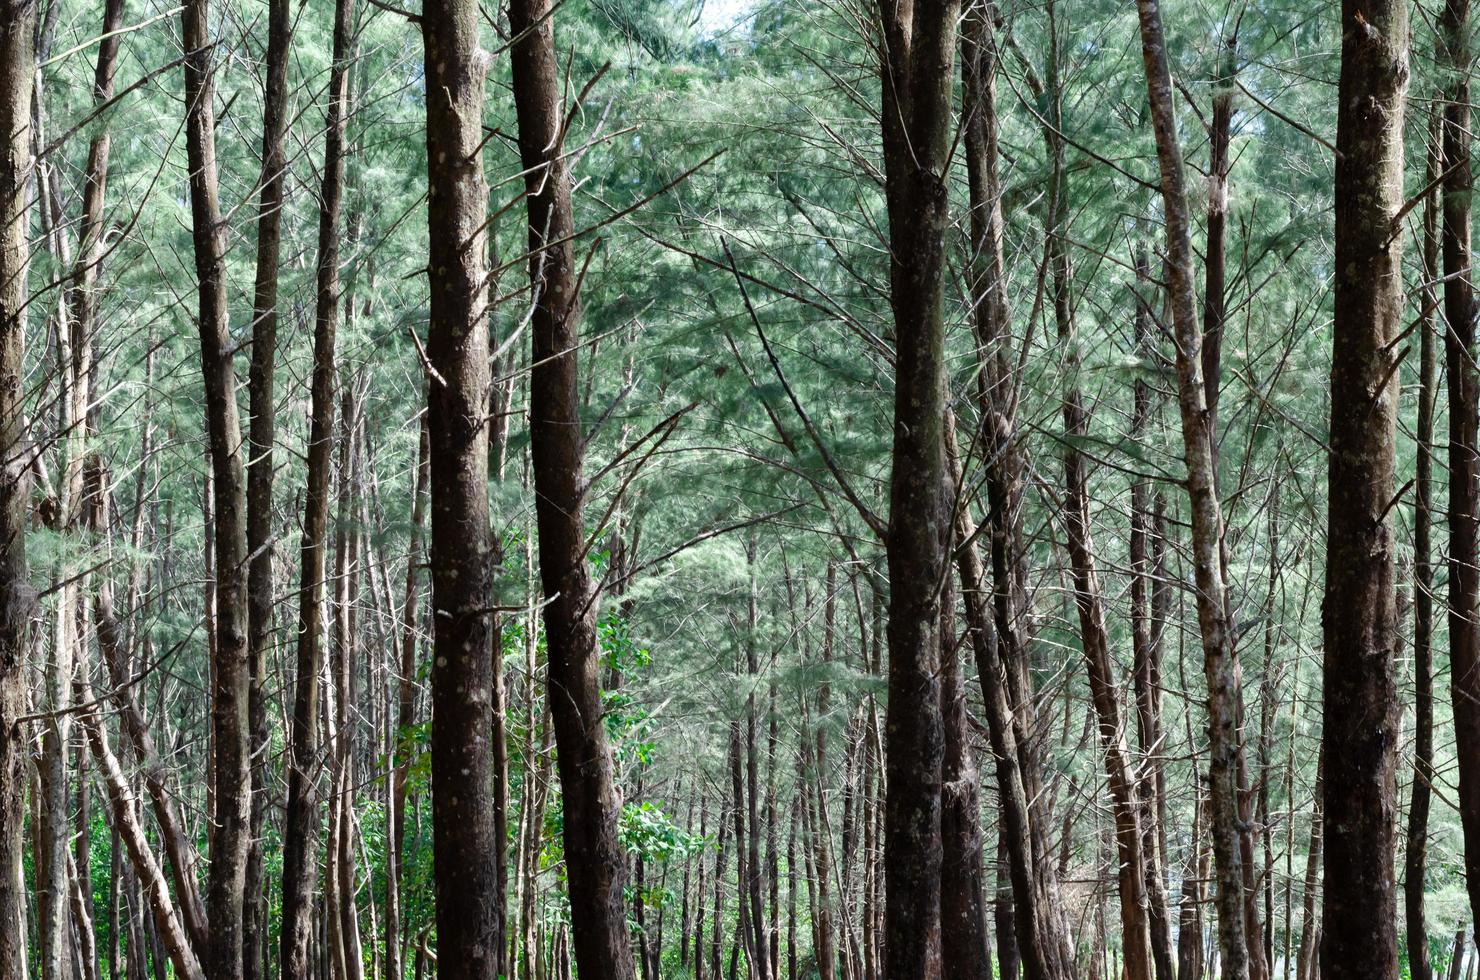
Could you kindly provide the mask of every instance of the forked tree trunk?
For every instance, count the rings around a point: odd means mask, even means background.
[[[1179,403],[1192,531],[1192,549],[1197,609],[1207,687],[1211,825],[1217,884],[1217,904],[1222,967],[1226,980],[1249,980],[1250,968],[1243,905],[1243,864],[1239,840],[1238,755],[1239,677],[1230,627],[1221,556],[1223,525],[1217,490],[1216,453],[1201,359],[1202,337],[1194,291],[1188,203],[1160,5],[1154,0],[1137,0],[1145,74],[1157,150],[1166,234],[1168,285],[1175,345]]]
[[[618,842],[619,808],[599,686],[596,617],[598,597],[590,578],[583,507],[585,493],[578,365],[580,281],[574,260],[571,188],[563,142],[565,110],[549,0],[515,0],[510,6],[510,29],[518,39],[510,52],[522,164],[527,170],[530,276],[535,302],[531,324],[530,433],[548,658],[548,681],[564,807],[564,836],[576,967],[583,980],[628,980],[635,967],[625,920],[625,856]]]
[[[1332,354],[1326,588],[1323,611],[1324,642],[1325,892],[1321,971],[1325,978],[1398,975],[1396,883],[1392,871],[1397,819],[1396,767],[1400,728],[1396,675],[1395,542],[1389,515],[1394,494],[1399,363],[1391,345],[1403,326],[1402,237],[1396,225],[1403,203],[1403,127],[1408,77],[1408,0],[1344,0],[1341,13],[1342,37],[1335,186],[1334,341]]]
[[[240,980],[243,967],[241,918],[250,827],[250,787],[248,729],[248,651],[246,486],[226,285],[225,230],[218,201],[212,48],[209,39],[209,0],[188,0],[181,12],[185,57],[186,128],[194,255],[198,284],[198,325],[205,394],[205,418],[213,483],[215,598],[214,658],[212,676],[212,753],[213,797],[207,901],[209,940],[204,971],[214,980]]]

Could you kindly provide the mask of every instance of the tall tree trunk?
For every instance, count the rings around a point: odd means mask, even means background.
[[[965,507],[957,507],[958,566],[967,621],[984,695],[1004,821],[998,829],[1008,867],[1017,944],[1005,941],[999,921],[999,952],[1019,949],[1028,980],[1055,980],[1073,969],[1055,872],[1047,856],[1046,811],[1033,741],[1033,702],[1027,673],[1025,563],[1020,527],[1024,461],[1015,430],[1016,395],[1011,365],[997,140],[995,5],[976,1],[968,7],[962,20],[963,138],[968,168],[972,243],[971,285],[976,339],[983,352],[978,397],[988,437],[987,482],[992,580],[988,582],[974,546],[966,547],[976,534]]]
[[[1459,774],[1458,802],[1464,834],[1466,878],[1473,918],[1480,918],[1480,558],[1480,434],[1480,381],[1473,363],[1477,312],[1471,272],[1471,197],[1473,186],[1470,161],[1469,0],[1447,0],[1439,18],[1439,57],[1450,80],[1445,96],[1442,156],[1445,175],[1442,191],[1442,240],[1449,403],[1449,619],[1452,699]]]
[[[949,220],[947,171],[952,123],[952,66],[957,48],[958,0],[904,0],[880,3],[883,149],[890,250],[890,298],[897,346],[889,523],[886,536],[889,594],[885,830],[885,974],[895,980],[925,980],[941,976],[941,814],[943,743],[939,676],[939,589],[947,569],[950,520],[942,492],[946,473],[943,422],[946,406],[942,296],[945,265],[944,240]]]
[[[1404,863],[1404,907],[1407,945],[1412,980],[1432,980],[1425,916],[1425,886],[1429,812],[1433,774],[1433,580],[1434,560],[1432,555],[1434,420],[1438,386],[1439,338],[1435,334],[1439,256],[1438,193],[1431,190],[1424,200],[1421,309],[1420,318],[1420,385],[1417,430],[1417,469],[1414,493],[1414,764]],[[1429,140],[1425,185],[1430,187],[1442,173],[1437,116]]]
[[[348,109],[348,77],[352,42],[352,2],[336,0],[331,74],[325,126],[324,168],[320,199],[308,470],[301,548],[295,691],[287,770],[288,796],[283,836],[283,908],[280,941],[281,970],[287,980],[307,980],[312,964],[313,908],[320,831],[318,783],[320,710],[320,676],[324,667],[324,604],[328,518],[335,410],[335,348],[339,311],[339,223],[344,181],[344,134]]]
[[[1130,541],[1133,671],[1141,772],[1138,791],[1152,953],[1158,980],[1176,980],[1176,967],[1172,952],[1171,929],[1164,873],[1165,854],[1162,846],[1165,808],[1165,771],[1160,758],[1163,752],[1161,656],[1164,625],[1153,600],[1164,570],[1156,566],[1160,552],[1151,482],[1139,477],[1133,483]],[[1137,349],[1141,357],[1155,358],[1148,292],[1151,278],[1144,248],[1135,255],[1137,289],[1134,331]],[[1145,380],[1137,379],[1134,385],[1131,439],[1145,439],[1154,415],[1160,415],[1159,404]]]
[[[186,128],[194,255],[198,284],[198,323],[205,394],[205,418],[213,483],[215,596],[211,771],[213,780],[207,908],[210,934],[204,970],[214,980],[240,980],[243,967],[241,915],[250,831],[250,787],[248,729],[247,558],[246,487],[226,286],[225,230],[218,200],[212,53],[209,37],[209,0],[188,0],[181,12],[185,57]]]
[[[1321,967],[1323,977],[1397,976],[1396,893],[1393,866],[1397,813],[1396,772],[1400,722],[1396,686],[1396,622],[1392,531],[1388,519],[1395,486],[1397,363],[1390,344],[1402,327],[1402,235],[1394,232],[1398,213],[1403,204],[1403,125],[1408,77],[1408,21],[1406,0],[1344,0],[1335,189],[1335,326],[1332,358],[1326,589],[1323,610],[1324,643],[1325,895]]]
[[[287,101],[287,70],[291,40],[290,0],[269,0],[263,114],[261,188],[258,201],[257,246],[253,307],[251,360],[249,370],[249,456],[247,466],[249,709],[252,792],[249,854],[245,874],[242,940],[244,949],[243,980],[264,980],[266,973],[263,951],[268,932],[267,907],[263,899],[263,831],[267,804],[266,767],[269,738],[267,705],[263,694],[272,632],[273,593],[272,532],[273,450],[275,435],[274,374],[275,370],[281,221],[286,163],[284,147]]]
[[[1146,888],[1146,873],[1137,790],[1121,723],[1122,709],[1111,660],[1104,602],[1092,537],[1088,477],[1084,455],[1076,446],[1090,436],[1090,421],[1078,383],[1081,366],[1072,297],[1072,274],[1067,243],[1069,212],[1061,133],[1056,17],[1049,3],[1048,125],[1045,132],[1052,156],[1049,207],[1048,256],[1052,286],[1052,300],[1064,372],[1062,412],[1066,437],[1063,453],[1065,495],[1063,513],[1080,638],[1113,809],[1122,942],[1125,955],[1126,980],[1151,980],[1153,969]]]
[[[1202,332],[1194,292],[1188,203],[1160,5],[1154,0],[1137,0],[1146,80],[1157,149],[1165,221],[1168,285],[1175,343],[1179,403],[1192,528],[1192,552],[1198,617],[1208,694],[1209,770],[1212,841],[1216,868],[1218,920],[1224,975],[1228,980],[1249,980],[1250,971],[1243,903],[1243,864],[1239,841],[1238,756],[1239,673],[1230,630],[1221,554],[1223,525],[1217,490],[1216,452],[1201,363]]]
[[[431,755],[439,975],[450,980],[492,980],[499,957],[495,851],[492,753],[492,663],[488,653],[492,630],[489,585],[488,427],[485,422],[489,390],[486,261],[487,190],[482,167],[484,85],[490,55],[479,48],[479,7],[473,0],[431,0],[422,14],[428,92],[440,94],[426,102],[431,292],[427,350],[430,363],[429,395],[433,646]]]
[[[561,76],[548,0],[515,0],[510,6],[510,29],[519,40],[512,46],[511,63],[522,163],[527,172],[530,276],[535,298],[531,323],[530,432],[548,658],[548,681],[564,807],[564,837],[576,965],[583,980],[632,978],[634,967],[624,912],[625,857],[617,839],[619,812],[599,685],[595,625],[598,597],[590,579],[584,519],[583,440],[579,408],[579,278],[574,264],[571,189],[562,137],[565,130]]]
[[[23,377],[29,250],[28,187],[32,170],[30,114],[36,66],[34,51],[36,0],[3,0],[0,4],[0,136],[5,140],[0,165],[0,467],[0,651],[0,975],[25,976],[27,953],[25,918],[26,898],[22,866],[25,786],[29,769],[28,736],[17,721],[27,706],[25,669],[29,643],[29,622],[35,599],[28,586],[24,536],[30,511]]]

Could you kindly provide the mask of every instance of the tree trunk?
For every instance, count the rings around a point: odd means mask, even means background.
[[[335,346],[339,298],[339,221],[344,179],[344,133],[348,109],[348,76],[352,39],[352,4],[347,0],[337,0],[320,203],[308,469],[301,549],[295,692],[287,770],[288,800],[284,827],[281,968],[288,980],[307,980],[311,968],[312,910],[318,864],[319,804],[318,794],[320,678],[324,663],[324,602],[328,514],[335,406]]]
[[[397,706],[392,749],[393,765],[388,823],[385,918],[386,973],[388,980],[401,980],[404,973],[400,948],[401,876],[403,867],[408,768],[410,764],[407,751],[416,709],[417,632],[419,627],[419,595],[417,570],[422,561],[422,541],[429,470],[427,425],[423,416],[413,491],[411,537],[408,546],[405,586],[401,617],[400,663],[397,673]]]
[[[1153,969],[1146,888],[1147,883],[1136,781],[1131,769],[1121,721],[1122,709],[1111,660],[1105,609],[1092,537],[1088,477],[1085,460],[1077,442],[1090,438],[1089,416],[1078,387],[1081,364],[1072,301],[1072,276],[1066,238],[1069,214],[1059,104],[1057,30],[1050,6],[1048,87],[1050,124],[1045,130],[1052,157],[1049,205],[1048,258],[1052,283],[1052,298],[1064,373],[1062,411],[1066,436],[1063,452],[1065,494],[1063,512],[1082,650],[1095,713],[1113,812],[1122,941],[1125,954],[1126,980],[1152,980]]]
[[[1332,357],[1326,590],[1323,611],[1324,640],[1325,894],[1321,968],[1323,977],[1397,976],[1396,891],[1392,862],[1397,820],[1396,766],[1400,731],[1396,679],[1396,625],[1392,530],[1388,518],[1394,493],[1398,389],[1392,341],[1403,325],[1401,235],[1394,230],[1403,203],[1403,124],[1408,76],[1408,20],[1405,0],[1348,0],[1343,4],[1335,199],[1335,331]]]
[[[1423,220],[1420,337],[1420,367],[1417,433],[1417,469],[1414,492],[1414,750],[1414,768],[1407,826],[1404,871],[1404,908],[1408,955],[1412,980],[1432,980],[1425,915],[1425,887],[1429,813],[1433,772],[1433,556],[1432,551],[1434,427],[1435,407],[1437,403],[1439,340],[1435,332],[1439,248],[1437,192],[1431,191],[1425,196]],[[1442,173],[1437,116],[1429,138],[1425,186],[1432,186]]]
[[[889,585],[885,832],[885,974],[894,980],[924,980],[941,976],[941,826],[943,741],[939,676],[939,584],[947,569],[950,520],[942,492],[946,473],[943,422],[946,406],[942,296],[945,266],[944,239],[949,222],[947,166],[950,150],[952,75],[959,4],[956,0],[905,0],[880,3],[883,98],[882,127],[886,199],[889,217],[890,296],[897,349],[889,523],[886,539]]]
[[[598,597],[590,579],[584,519],[583,440],[579,408],[579,277],[574,263],[571,188],[563,144],[564,116],[561,75],[547,0],[516,0],[510,6],[510,29],[519,40],[512,47],[511,62],[522,163],[526,169],[531,282],[535,299],[531,324],[530,433],[539,539],[540,574],[546,599],[544,618],[548,651],[548,681],[564,807],[564,833],[576,966],[583,980],[627,980],[634,969],[624,910],[625,857],[617,839],[619,812],[599,685],[595,625]]]
[[[211,472],[213,477],[215,598],[211,768],[213,792],[207,901],[209,939],[205,970],[212,980],[240,980],[243,964],[241,917],[250,829],[250,788],[248,722],[247,565],[246,486],[227,300],[225,231],[218,199],[212,54],[208,30],[208,0],[188,0],[181,13],[185,58],[186,129],[195,267],[198,279],[198,321]]]
[[[965,980],[992,980],[993,973],[988,939],[978,778],[967,721],[967,698],[955,625],[955,591],[953,577],[947,574],[942,592],[940,638],[941,704],[944,732],[943,787],[941,826],[943,859],[942,876],[942,976]]]
[[[251,360],[249,370],[249,457],[247,467],[249,710],[252,792],[249,854],[245,874],[242,940],[244,949],[243,980],[265,980],[263,951],[268,931],[268,909],[263,900],[263,830],[267,805],[266,766],[269,743],[268,714],[263,692],[272,633],[273,593],[272,532],[273,448],[275,436],[274,374],[275,370],[280,243],[284,185],[287,77],[291,31],[290,0],[269,0],[263,115],[261,187],[258,204],[256,269],[253,305]]]
[[[488,654],[492,629],[489,586],[488,427],[484,422],[489,396],[488,319],[485,258],[487,190],[482,165],[484,87],[489,55],[479,48],[479,9],[472,0],[431,0],[422,15],[428,92],[441,94],[426,101],[430,252],[429,401],[433,647],[431,755],[439,975],[446,980],[492,980],[499,958],[495,852],[492,755],[489,736],[492,725],[492,664]]]
[[[1208,694],[1209,768],[1212,841],[1216,867],[1219,934],[1225,980],[1249,980],[1250,971],[1243,903],[1243,864],[1239,841],[1238,758],[1239,673],[1230,630],[1221,555],[1223,524],[1217,490],[1216,451],[1201,362],[1202,332],[1194,293],[1189,219],[1182,154],[1179,141],[1160,5],[1154,0],[1137,0],[1146,80],[1157,149],[1166,233],[1168,285],[1175,342],[1179,404],[1190,508],[1197,608]]]

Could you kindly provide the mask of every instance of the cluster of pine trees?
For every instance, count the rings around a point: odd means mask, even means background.
[[[1472,250],[1472,21],[1468,0],[822,0],[0,0],[0,980],[660,980],[1150,980],[1476,977],[1480,897],[1480,373]]]

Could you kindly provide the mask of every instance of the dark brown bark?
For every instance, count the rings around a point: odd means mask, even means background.
[[[293,980],[307,980],[311,966],[312,912],[318,864],[320,798],[315,788],[319,778],[320,677],[324,663],[325,628],[323,618],[330,480],[335,410],[335,342],[339,312],[339,220],[344,184],[344,133],[348,107],[348,74],[352,40],[352,6],[348,0],[337,0],[319,215],[314,343],[307,481],[302,532],[294,704],[289,743],[287,814],[284,821],[282,921],[280,949],[282,975]]]
[[[1439,258],[1439,217],[1438,194],[1436,189],[1424,197],[1420,337],[1419,397],[1417,429],[1417,468],[1414,491],[1413,561],[1414,651],[1414,767],[1408,815],[1404,867],[1404,908],[1407,948],[1412,980],[1431,980],[1433,975],[1425,917],[1425,886],[1433,754],[1433,690],[1434,558],[1432,549],[1434,431],[1440,340],[1435,331]],[[1425,182],[1430,187],[1442,172],[1437,116],[1430,135]]]
[[[583,980],[629,979],[635,970],[624,913],[625,858],[617,838],[619,812],[599,686],[595,622],[598,597],[590,580],[583,509],[585,492],[578,364],[580,309],[572,239],[574,231],[570,180],[562,143],[564,110],[561,79],[548,0],[517,0],[510,5],[510,28],[520,39],[510,51],[522,164],[527,170],[530,277],[536,301],[531,322],[530,434],[538,529],[540,576],[547,602],[543,611],[548,651],[548,681],[564,807],[564,831],[576,966]]]
[[[1238,807],[1239,711],[1238,665],[1230,629],[1222,560],[1223,521],[1217,491],[1216,450],[1201,361],[1202,332],[1194,293],[1189,212],[1160,5],[1154,0],[1138,0],[1143,59],[1158,159],[1166,234],[1166,267],[1176,355],[1178,397],[1190,509],[1196,601],[1208,695],[1209,769],[1212,842],[1215,860],[1219,933],[1226,980],[1249,980],[1250,970],[1243,900],[1244,882]]]
[[[246,484],[226,290],[225,232],[218,199],[212,55],[208,31],[208,0],[189,0],[181,13],[185,58],[186,129],[195,267],[198,280],[198,321],[214,511],[215,624],[212,688],[212,747],[213,803],[207,900],[209,939],[205,970],[212,980],[239,980],[243,967],[241,914],[250,831],[250,796],[248,698]]]
[[[286,127],[287,71],[291,33],[289,0],[269,0],[263,115],[261,187],[258,202],[256,273],[254,287],[251,360],[249,370],[249,456],[247,466],[247,495],[249,710],[252,792],[249,854],[245,874],[242,938],[244,950],[243,980],[260,980],[266,975],[263,951],[268,929],[266,905],[263,900],[263,830],[266,807],[266,760],[269,738],[267,708],[263,694],[272,629],[273,592],[272,535],[273,446],[275,434],[274,383],[281,224],[285,164],[284,139]]]
[[[1480,384],[1474,364],[1477,309],[1471,273],[1471,197],[1473,190],[1470,157],[1469,0],[1447,0],[1439,19],[1439,59],[1445,66],[1450,80],[1445,92],[1442,156],[1445,175],[1442,191],[1442,244],[1449,412],[1449,623],[1451,666],[1451,689],[1458,763],[1458,804],[1464,831],[1466,877],[1472,913],[1480,909],[1480,551],[1480,432]]]
[[[488,322],[485,257],[487,192],[482,165],[484,88],[489,55],[479,48],[479,11],[471,0],[436,0],[425,5],[422,19],[428,91],[442,95],[427,100],[431,312],[427,348],[430,364],[429,401],[433,647],[431,755],[439,975],[452,980],[492,980],[498,961],[498,896],[494,862],[493,764],[489,735],[492,725],[492,664],[488,653],[492,630],[489,596],[488,426],[485,419],[489,393]]]
[[[942,301],[945,232],[949,224],[947,165],[952,125],[953,66],[959,5],[955,0],[905,0],[880,3],[883,150],[890,251],[890,298],[897,347],[889,523],[887,541],[889,592],[885,831],[884,972],[895,980],[922,980],[941,976],[941,809],[943,742],[939,673],[939,589],[947,564],[950,521],[942,492],[946,472],[943,426],[946,403]]]
[[[1388,517],[1394,492],[1398,388],[1392,340],[1402,327],[1402,236],[1393,232],[1403,202],[1403,124],[1408,76],[1408,17],[1404,0],[1347,0],[1343,3],[1335,197],[1335,326],[1332,358],[1326,590],[1323,611],[1324,638],[1325,894],[1321,968],[1323,977],[1397,976],[1396,893],[1392,859],[1397,823],[1396,767],[1400,725],[1396,684],[1395,542]]]

